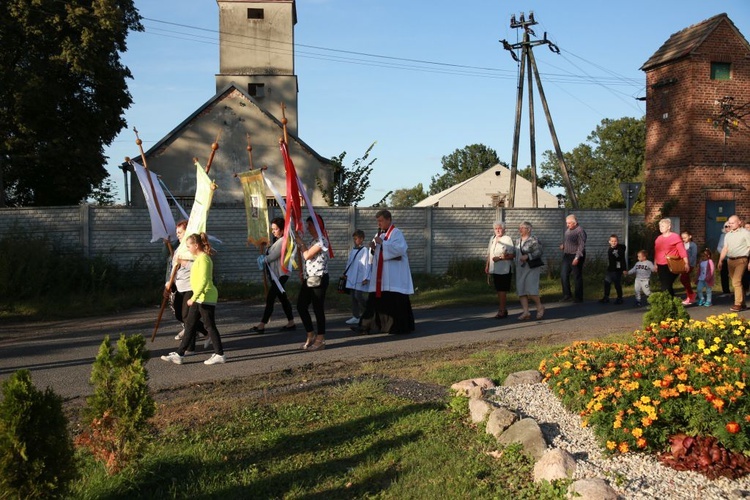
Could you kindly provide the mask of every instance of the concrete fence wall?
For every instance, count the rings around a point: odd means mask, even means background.
[[[559,247],[565,228],[565,218],[570,212],[563,209],[443,208],[391,209],[394,222],[404,233],[409,245],[409,257],[413,273],[444,273],[453,259],[483,258],[492,230],[493,220],[505,221],[508,234],[515,239],[518,235],[518,224],[523,221],[530,222],[544,249],[544,260],[560,261]],[[29,234],[47,237],[61,252],[79,252],[88,257],[103,256],[124,263],[140,258],[161,267],[165,262],[167,255],[163,242],[150,243],[152,233],[147,209],[119,206],[80,205],[71,207],[0,208],[0,235]],[[259,251],[246,245],[246,223],[244,207],[216,207],[210,211],[207,225],[209,233],[223,241],[214,257],[216,282],[257,281],[263,279],[255,263]],[[338,276],[344,270],[353,230],[364,229],[368,239],[376,232],[375,215],[378,209],[353,207],[337,208],[316,208],[324,220],[336,255],[328,267],[332,276]],[[587,253],[589,259],[605,256],[609,234],[616,233],[623,239],[625,228],[625,210],[577,210],[575,214],[588,236]],[[282,216],[277,208],[269,217]],[[175,212],[175,221],[180,215]]]

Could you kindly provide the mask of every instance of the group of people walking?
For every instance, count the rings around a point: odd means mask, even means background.
[[[352,298],[352,318],[346,321],[356,333],[366,334],[376,331],[384,333],[399,334],[412,332],[415,328],[414,317],[409,296],[415,292],[407,252],[408,246],[402,232],[393,224],[391,212],[381,209],[376,215],[378,231],[368,245],[364,245],[365,233],[357,229],[353,235],[354,248],[350,252],[345,273],[346,287]],[[181,341],[177,350],[161,357],[165,361],[181,365],[185,357],[194,353],[198,333],[205,334],[204,348],[213,345],[214,354],[203,362],[208,365],[225,363],[226,359],[214,315],[219,294],[213,282],[212,250],[205,233],[185,236],[187,221],[181,221],[177,226],[177,235],[180,242],[186,237],[186,245],[180,246],[171,261],[173,272],[165,287],[165,296],[172,294],[175,318],[183,324],[183,329],[174,339]],[[328,266],[329,261],[334,255],[323,219],[317,214],[306,219],[307,241],[295,231],[291,231],[301,263],[300,270],[301,285],[298,293],[296,309],[306,334],[305,342],[300,347],[306,351],[316,351],[325,349],[326,322],[325,299],[330,280]],[[290,276],[289,267],[283,266],[282,246],[285,223],[282,218],[274,218],[271,224],[272,244],[257,261],[270,284],[267,290],[261,321],[250,329],[256,333],[264,332],[277,300],[281,303],[287,322],[280,330],[296,330],[291,302],[284,287]]]
[[[714,270],[726,270],[734,289],[734,303],[730,309],[735,312],[747,310],[745,298],[749,291],[750,271],[750,223],[746,224],[735,214],[727,219],[718,249],[719,255],[718,264],[714,264],[711,250],[705,249],[700,253],[690,231],[684,230],[678,234],[672,231],[672,221],[666,217],[658,222],[659,234],[654,243],[654,262],[650,261],[646,250],[638,250],[636,263],[628,270],[625,246],[614,233],[610,236],[607,252],[607,266],[603,282],[603,295],[599,303],[609,303],[612,287],[616,293],[615,304],[623,304],[622,278],[626,276],[634,276],[635,306],[642,306],[651,293],[650,282],[653,273],[657,274],[661,290],[675,296],[674,283],[678,275],[685,290],[683,305],[711,306],[713,301]],[[532,233],[532,225],[528,222],[520,223],[518,237],[514,240],[507,235],[505,223],[498,221],[493,224],[494,233],[487,246],[485,271],[498,296],[498,311],[494,318],[501,319],[508,317],[507,295],[511,287],[513,271],[515,267],[517,293],[522,310],[519,320],[531,320],[530,301],[536,305],[536,319],[544,318],[544,310],[539,297],[539,285],[542,250],[542,244]],[[560,248],[562,252],[561,271],[562,302],[583,302],[583,266],[586,259],[586,232],[578,223],[576,216],[571,214],[566,217],[566,228]],[[724,292],[728,294],[728,284],[723,286]]]

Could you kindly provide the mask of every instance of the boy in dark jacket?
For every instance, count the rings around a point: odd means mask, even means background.
[[[601,303],[609,303],[609,298],[611,285],[614,284],[617,297],[614,304],[623,304],[622,298],[623,294],[622,289],[622,272],[627,270],[625,258],[626,246],[620,243],[617,235],[614,234],[609,237],[608,260],[608,265],[604,280],[604,297],[598,301]]]

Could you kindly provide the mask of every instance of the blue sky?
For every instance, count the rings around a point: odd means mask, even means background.
[[[299,85],[299,137],[326,158],[347,151],[346,164],[360,156],[373,141],[378,141],[370,158],[377,158],[363,207],[378,202],[388,191],[422,184],[427,191],[431,177],[441,173],[441,157],[477,142],[495,150],[502,161],[511,162],[518,66],[497,40],[517,41],[522,33],[509,27],[512,14],[535,12],[537,38],[546,35],[562,52],[556,55],[543,45],[533,50],[562,150],[568,152],[583,141],[602,119],[645,115],[645,104],[635,98],[645,96],[645,74],[638,69],[674,32],[725,11],[745,37],[750,37],[750,0],[664,0],[596,1],[531,0],[523,2],[473,0],[469,2],[408,0],[297,0],[296,69]],[[146,150],[215,94],[215,74],[219,71],[218,6],[214,0],[135,0],[147,32],[130,34],[123,60],[135,77],[128,84],[135,103],[124,113],[129,125],[105,151],[109,158],[108,169],[118,188],[119,202],[123,202],[123,174],[117,167],[125,157],[138,154],[132,127],[138,128]],[[535,86],[537,165],[542,152],[553,147]],[[519,167],[529,164],[528,97],[525,93]],[[195,154],[207,157],[209,144]]]

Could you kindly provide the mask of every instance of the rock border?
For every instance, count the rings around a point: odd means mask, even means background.
[[[485,378],[473,378],[454,383],[451,387],[459,396],[469,397],[469,419],[476,424],[485,423],[486,432],[493,435],[502,446],[518,442],[526,454],[535,460],[534,473],[534,481],[539,482],[573,478],[577,466],[575,457],[565,450],[553,447],[547,443],[538,422],[529,417],[519,418],[518,414],[486,398],[485,393],[497,387],[492,380]],[[603,478],[578,479],[569,485],[566,497],[584,500],[616,500],[620,497],[615,489]],[[538,370],[528,370],[510,374],[504,382],[504,386],[541,383],[544,377]]]

